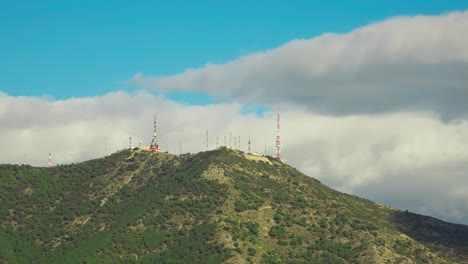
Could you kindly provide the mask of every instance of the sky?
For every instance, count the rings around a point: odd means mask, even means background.
[[[0,163],[47,165],[47,154],[52,151],[55,164],[73,163],[104,156],[107,137],[109,153],[127,147],[129,137],[148,146],[151,137],[153,114],[157,113],[159,135],[162,149],[173,153],[190,152],[206,151],[206,131],[209,131],[209,149],[225,143],[231,134],[241,138],[240,148],[246,151],[249,136],[255,152],[270,154],[275,140],[276,105],[280,102],[281,110],[283,156],[289,164],[333,188],[403,210],[408,210],[454,222],[468,224],[468,132],[468,34],[468,1],[195,1],[8,1],[0,0],[0,135],[3,139]]]

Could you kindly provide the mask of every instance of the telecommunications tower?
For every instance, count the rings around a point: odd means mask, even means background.
[[[157,135],[156,117],[156,113],[154,116],[154,128],[153,135],[150,147],[151,152],[152,151],[158,151],[160,150],[159,145],[159,143]]]
[[[275,158],[281,160],[281,149],[280,132],[280,110],[279,105],[278,103],[277,116],[277,126],[276,133],[277,131],[276,140],[276,151]]]

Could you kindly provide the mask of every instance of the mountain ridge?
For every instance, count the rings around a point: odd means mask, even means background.
[[[354,196],[338,192],[303,174],[290,166],[270,157],[251,155],[223,147],[215,150],[193,154],[176,155],[142,150],[123,150],[109,156],[76,164],[58,166],[50,169],[18,165],[0,165],[0,188],[2,223],[0,230],[0,263],[22,263],[31,262],[74,263],[78,262],[123,263],[136,262],[147,263],[326,263],[396,263],[465,263],[468,256],[468,226],[448,223],[437,219],[397,210]]]

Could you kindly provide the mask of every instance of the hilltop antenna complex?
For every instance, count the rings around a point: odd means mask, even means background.
[[[278,103],[277,114],[277,124],[276,133],[277,131],[276,140],[276,151],[275,158],[281,160],[281,148],[280,131],[280,110],[279,105]]]
[[[151,151],[158,151],[160,150],[159,145],[159,143],[157,135],[156,117],[156,113],[154,116],[154,128],[153,135],[150,148]]]

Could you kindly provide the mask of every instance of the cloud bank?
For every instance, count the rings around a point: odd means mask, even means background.
[[[248,55],[223,64],[210,64],[198,69],[189,69],[179,75],[158,77],[136,74],[129,82],[142,87],[163,90],[175,90],[186,91],[197,90],[206,91],[220,99],[227,98],[245,102],[254,102],[274,105],[278,101],[299,104],[311,111],[336,115],[376,113],[385,113],[399,111],[435,111],[447,120],[468,115],[468,105],[465,101],[468,96],[468,36],[468,11],[431,16],[397,17],[362,27],[345,34],[326,34],[310,39],[297,39],[271,50]]]
[[[330,116],[305,111],[303,107],[285,103],[282,107],[282,124],[283,154],[288,163],[307,174],[334,188],[404,210],[408,210],[468,224],[468,162],[468,121],[461,119],[445,123],[430,113],[413,112],[365,115]],[[70,163],[105,156],[105,138],[108,138],[108,153],[128,147],[128,137],[132,137],[134,144],[142,139],[144,145],[149,145],[152,133],[153,113],[157,113],[161,148],[172,153],[179,153],[179,145],[182,141],[182,152],[196,152],[206,150],[206,131],[209,130],[209,149],[216,148],[216,138],[219,145],[224,145],[224,136],[229,145],[229,133],[241,139],[240,148],[246,151],[248,136],[252,139],[253,150],[262,154],[275,144],[275,113],[269,111],[262,116],[251,114],[242,114],[242,105],[234,103],[223,103],[201,106],[182,105],[143,91],[133,94],[118,91],[104,96],[56,101],[32,97],[14,97],[0,93],[0,136],[3,141],[0,163],[24,163],[25,157],[28,164],[46,167],[48,154],[52,152],[55,164]]]

